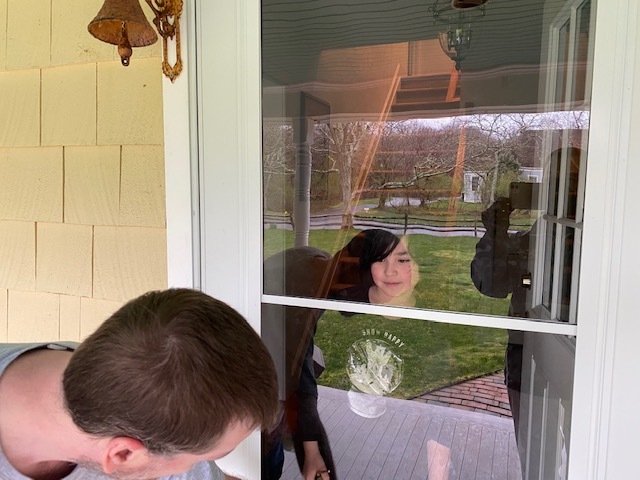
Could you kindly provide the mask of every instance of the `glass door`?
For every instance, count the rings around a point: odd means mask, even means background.
[[[523,2],[376,2],[262,1],[262,83],[263,259],[262,334],[271,349],[279,373],[283,416],[278,426],[262,434],[262,479],[302,478],[301,472],[316,472],[324,478],[540,478],[566,478],[569,447],[580,253],[589,112],[592,30],[591,3],[554,0]]]

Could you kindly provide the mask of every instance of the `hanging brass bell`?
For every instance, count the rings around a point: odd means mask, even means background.
[[[151,45],[157,41],[158,36],[146,17],[138,0],[105,0],[101,9],[88,26],[89,33],[99,40],[112,44],[117,45],[122,64],[127,67],[132,51],[132,47],[139,47]]]

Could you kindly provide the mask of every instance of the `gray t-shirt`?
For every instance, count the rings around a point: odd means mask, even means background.
[[[22,354],[35,349],[42,348],[74,350],[77,344],[60,342],[62,343],[36,344],[0,344],[0,376],[9,364]],[[221,470],[212,462],[202,462],[197,464],[189,471],[182,474],[164,477],[160,480],[223,480],[224,476]],[[0,478],[3,480],[28,480],[28,478],[16,471],[6,458],[3,451],[0,448]],[[64,477],[64,480],[107,480],[111,478],[103,474],[93,472],[78,465],[70,475]]]

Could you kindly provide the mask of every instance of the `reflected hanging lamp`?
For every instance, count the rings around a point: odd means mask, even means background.
[[[122,65],[128,66],[133,52],[133,48],[147,46],[156,42],[159,34],[163,40],[163,61],[162,65],[163,73],[173,82],[180,74],[182,70],[182,65],[180,43],[180,18],[183,7],[183,0],[145,0],[154,13],[155,30],[147,19],[138,0],[106,0],[96,17],[88,24],[88,31],[97,39],[117,46]],[[172,64],[169,60],[168,45],[168,39],[175,39],[175,60]]]
[[[439,41],[441,48],[446,55],[454,61],[456,70],[461,71],[461,61],[465,58],[467,50],[471,47],[471,29],[469,24],[464,25],[457,25],[451,26],[445,31],[438,34]]]
[[[441,23],[447,23],[447,30],[438,32],[438,38],[442,50],[450,59],[454,61],[456,70],[460,71],[462,61],[471,47],[472,31],[471,25],[473,17],[483,17],[485,14],[485,5],[488,0],[451,0],[450,5],[439,5],[439,0],[435,0],[433,5],[429,9],[432,15],[434,24]]]

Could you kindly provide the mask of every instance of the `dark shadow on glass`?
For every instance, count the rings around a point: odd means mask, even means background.
[[[535,304],[530,293],[536,281],[532,273],[531,245],[546,243],[545,255],[551,259],[548,264],[553,265],[553,253],[555,249],[555,224],[548,225],[545,239],[539,238],[540,219],[536,220],[529,231],[510,231],[510,215],[517,209],[532,210],[538,203],[538,192],[533,184],[516,183],[511,186],[509,198],[501,197],[482,213],[482,222],[487,230],[476,246],[476,252],[471,264],[471,277],[476,288],[485,295],[497,298],[505,298],[511,294],[508,315],[514,317],[530,317]],[[523,346],[526,333],[509,329],[509,339],[505,354],[505,379],[517,440],[522,439],[522,426],[530,419],[520,418],[520,411],[530,411],[531,407],[521,410],[521,395],[523,391]],[[571,147],[554,151],[551,155],[551,168],[555,175],[555,188],[549,197],[548,207],[553,216],[557,213],[560,157],[567,158],[566,190],[567,194],[564,204],[564,217],[575,219],[578,190],[579,161],[581,153],[579,149]],[[567,229],[563,243],[562,287],[559,300],[558,320],[565,321],[569,318],[570,289],[573,263],[573,238],[572,229]],[[553,277],[549,267],[543,276],[542,303],[547,309],[551,308],[549,297],[553,288],[552,281]],[[524,473],[526,456],[521,449],[521,460]]]

